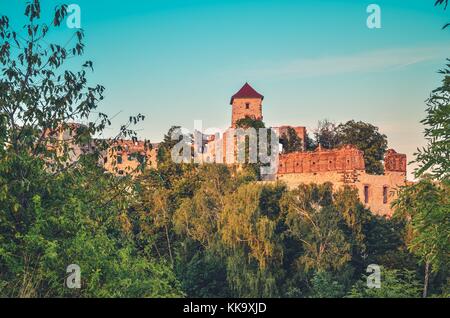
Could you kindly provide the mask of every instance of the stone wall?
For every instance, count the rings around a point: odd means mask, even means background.
[[[406,185],[406,155],[398,153],[391,149],[387,153],[385,157],[385,175],[372,175],[365,172],[363,153],[354,146],[346,146],[342,148],[333,150],[325,150],[319,149],[313,152],[300,152],[280,156],[280,164],[276,180],[286,183],[288,187],[292,189],[303,183],[308,184],[313,183],[322,184],[330,181],[335,189],[348,185],[357,189],[361,202],[375,214],[390,217],[394,211],[391,208],[391,203],[396,197],[396,190],[401,186]]]
[[[320,184],[329,182],[333,184],[334,191],[346,185],[356,188],[361,202],[375,214],[390,217],[393,212],[390,205],[396,197],[396,191],[399,186],[405,185],[405,177],[403,173],[395,172],[383,175],[370,175],[363,171],[352,170],[354,171],[334,171],[318,172],[283,174],[277,176],[277,180],[285,183],[291,189],[295,188],[302,183],[307,184],[315,183]]]

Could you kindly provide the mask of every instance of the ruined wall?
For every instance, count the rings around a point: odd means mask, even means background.
[[[298,152],[280,155],[278,174],[302,173],[335,171],[350,170],[365,170],[364,160],[362,151],[351,145],[348,145],[338,149],[328,150],[318,149],[312,152]]]
[[[280,156],[280,163],[277,180],[285,182],[290,189],[294,188],[303,183],[307,184],[311,183],[322,184],[330,181],[335,189],[348,185],[357,189],[361,202],[375,214],[389,217],[392,216],[393,211],[390,206],[392,202],[396,197],[396,190],[401,186],[406,185],[406,155],[397,153],[393,150],[389,150],[385,157],[385,175],[370,175],[365,172],[363,153],[354,146],[346,146],[342,148],[334,150],[323,150],[319,149],[314,152],[302,152],[289,154]]]
[[[407,158],[405,154],[403,154],[397,153],[394,149],[389,149],[386,154],[385,157],[385,171],[405,172],[406,174]]]
[[[405,174],[401,172],[395,172],[382,175],[371,175],[365,173],[361,174],[359,181],[356,185],[357,186],[360,199],[374,214],[392,217],[393,211],[391,208],[391,204],[397,197],[396,193],[398,189],[406,184]],[[365,187],[367,187],[368,195],[368,202],[365,204]]]
[[[112,173],[120,175],[131,174],[138,174],[141,172],[136,170],[140,163],[139,162],[135,155],[139,154],[141,155],[145,155],[146,159],[146,167],[157,168],[157,144],[153,144],[151,149],[146,149],[143,141],[134,142],[130,140],[119,140],[112,147],[108,149],[103,159],[103,165],[104,169]],[[113,148],[119,146],[121,146],[120,150]]]

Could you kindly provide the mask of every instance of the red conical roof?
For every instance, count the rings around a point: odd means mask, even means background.
[[[247,83],[245,83],[243,87],[235,94],[234,94],[231,98],[230,104],[232,104],[234,99],[239,98],[260,98],[262,101],[264,98],[264,96],[260,94],[255,90]]]

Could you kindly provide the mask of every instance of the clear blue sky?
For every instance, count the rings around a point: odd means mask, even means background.
[[[440,75],[435,72],[441,68],[449,54],[450,31],[441,30],[442,25],[450,19],[450,12],[433,6],[435,0],[340,0],[305,0],[301,1],[231,0],[222,1],[204,0],[79,0],[65,3],[77,3],[81,8],[81,24],[86,33],[86,57],[94,62],[95,73],[91,77],[93,83],[98,82],[106,87],[106,97],[100,109],[112,115],[124,111],[113,120],[116,126],[126,120],[130,114],[143,113],[148,117],[140,127],[140,135],[157,142],[173,123],[192,129],[194,120],[202,119],[205,127],[227,127],[231,121],[229,98],[247,81],[265,97],[263,109],[265,123],[271,125],[288,124],[305,126],[311,129],[323,118],[339,122],[355,119],[375,124],[389,137],[389,146],[411,157],[416,147],[423,144],[422,127],[419,122],[424,116],[425,100],[432,89],[439,85]],[[0,0],[0,14],[7,14],[14,25],[21,26],[24,0]],[[366,7],[374,2],[381,7],[382,29],[369,30],[366,25]],[[71,29],[64,28],[53,36],[63,43],[71,36]],[[46,16],[60,1],[42,0],[42,6]]]

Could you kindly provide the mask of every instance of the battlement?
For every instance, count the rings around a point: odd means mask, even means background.
[[[318,148],[312,152],[298,152],[280,155],[278,174],[302,173],[336,171],[357,170],[365,170],[364,160],[362,151],[351,145],[347,145],[340,148],[329,150]]]

